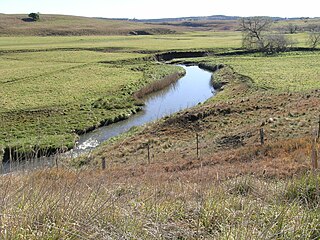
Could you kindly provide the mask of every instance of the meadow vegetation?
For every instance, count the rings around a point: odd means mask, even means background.
[[[1,56],[2,63],[1,68],[1,109],[0,113],[2,118],[1,127],[4,133],[0,141],[3,145],[28,149],[34,145],[38,145],[54,148],[65,146],[69,148],[74,144],[77,132],[85,132],[88,128],[99,125],[103,122],[113,122],[120,118],[126,117],[141,108],[141,102],[133,98],[132,94],[147,84],[165,77],[176,72],[183,72],[183,69],[173,66],[146,62],[141,60],[145,55],[129,53],[103,53],[87,51],[54,51],[56,52],[10,53]],[[124,60],[128,62],[120,62]]]
[[[177,66],[156,62],[153,54],[171,51],[207,51],[210,55],[200,58],[174,59],[169,63],[189,63],[200,64],[205,68],[224,66],[212,75],[212,82],[219,87],[215,96],[202,104],[138,128],[133,128],[127,133],[109,140],[93,152],[71,159],[57,156],[59,165],[55,168],[0,175],[0,239],[252,239],[320,239],[320,212],[319,171],[311,168],[311,158],[319,148],[319,141],[314,143],[315,133],[318,129],[320,98],[320,73],[318,48],[307,52],[306,33],[291,34],[297,41],[298,50],[271,55],[241,51],[241,32],[207,32],[190,32],[168,35],[134,36],[0,37],[0,147],[17,147],[22,151],[33,151],[35,146],[42,148],[72,147],[79,134],[98,126],[123,119],[139,110],[144,102],[133,96],[137,91],[156,82],[161,79],[184,74],[184,70]],[[265,145],[259,143],[259,131],[263,127],[265,135]],[[196,135],[198,135],[200,156],[196,154]],[[101,170],[101,163],[106,160],[106,169]],[[151,152],[148,160],[148,145]]]

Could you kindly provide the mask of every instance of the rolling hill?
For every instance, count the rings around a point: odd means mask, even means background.
[[[23,36],[53,36],[57,35],[64,36],[73,35],[71,36],[86,35],[126,35],[131,34],[135,35],[164,34],[173,33],[182,29],[181,27],[170,26],[152,25],[147,23],[128,21],[130,20],[121,20],[101,19],[84,17],[60,15],[40,15],[40,21],[35,22],[28,18],[28,14],[22,15],[24,14],[15,15],[17,14],[0,14],[0,36],[14,36],[18,35]]]

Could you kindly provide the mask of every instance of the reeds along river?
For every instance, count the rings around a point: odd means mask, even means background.
[[[201,69],[197,66],[183,66],[186,71],[186,75],[163,89],[153,93],[149,94],[143,99],[145,103],[143,110],[125,120],[102,127],[82,135],[75,148],[67,153],[65,154],[68,156],[74,157],[91,150],[97,147],[98,145],[112,137],[116,136],[127,131],[134,126],[139,126],[154,121],[163,117],[194,106],[203,102],[214,95],[215,91],[211,83],[211,77],[212,73]],[[56,164],[55,160],[57,156],[53,155],[49,157],[32,158],[31,160],[19,162],[20,161],[8,161],[0,164],[0,173],[4,174],[16,171],[52,166]]]
[[[212,73],[201,69],[197,66],[183,66],[186,71],[186,75],[162,90],[156,92],[148,95],[144,99],[145,105],[143,110],[125,120],[103,127],[97,129],[81,136],[76,147],[71,151],[76,155],[90,150],[98,146],[98,145],[112,137],[116,136],[127,131],[134,126],[139,126],[156,120],[184,109],[192,107],[203,102],[214,95],[214,90],[211,84],[211,77]]]

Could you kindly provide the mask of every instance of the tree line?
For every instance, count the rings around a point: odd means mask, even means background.
[[[243,48],[249,50],[253,50],[273,54],[271,53],[283,52],[287,50],[295,44],[295,42],[285,34],[277,32],[272,32],[271,27],[273,23],[272,19],[267,17],[249,17],[245,18],[241,18],[240,23],[240,29],[243,33],[242,44]],[[320,26],[315,25],[309,30],[307,44],[311,49],[315,49],[320,43]],[[298,26],[291,24],[289,24],[290,33],[294,33],[298,30]]]

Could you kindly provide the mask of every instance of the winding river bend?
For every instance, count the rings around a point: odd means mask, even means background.
[[[182,66],[186,71],[186,75],[174,83],[163,89],[154,93],[148,95],[143,99],[145,103],[143,110],[125,120],[103,127],[97,129],[81,136],[75,148],[67,153],[66,156],[73,157],[78,156],[95,148],[105,141],[112,137],[116,136],[127,131],[134,126],[140,126],[177,112],[184,109],[192,107],[203,102],[214,95],[215,93],[214,89],[211,84],[211,77],[212,73],[201,69],[197,66]],[[3,162],[0,166],[0,173],[4,174],[21,170],[34,169],[40,167],[55,166],[55,156],[43,157],[35,159],[30,162],[26,161],[22,162]]]
[[[77,154],[91,150],[110,138],[118,135],[127,131],[134,126],[140,126],[142,125],[172,114],[184,109],[192,107],[203,102],[214,95],[215,92],[211,84],[211,77],[212,73],[201,69],[197,66],[183,66],[187,74],[176,82],[165,88],[149,95],[143,99],[145,103],[143,110],[125,120],[103,127],[97,129],[81,136],[76,146],[71,153]]]

